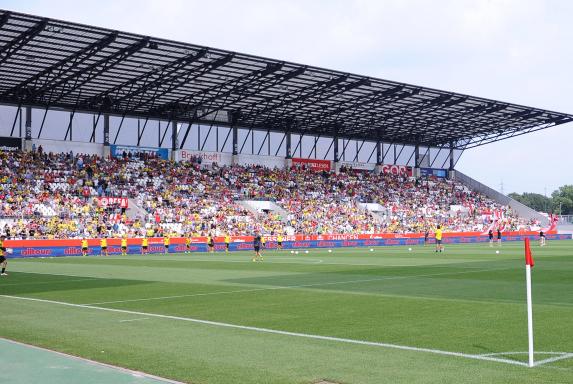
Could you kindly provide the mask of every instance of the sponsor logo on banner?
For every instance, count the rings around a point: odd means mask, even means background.
[[[331,171],[331,161],[329,160],[314,159],[292,158],[292,164],[296,166],[300,166],[304,165],[304,166],[316,171]]]
[[[433,176],[440,178],[446,178],[447,176],[447,170],[443,169],[429,168],[421,168],[420,171],[420,175],[424,177]]]
[[[408,166],[400,165],[383,165],[381,169],[383,174],[384,173],[398,175],[412,176],[413,174],[412,167]]]
[[[9,152],[18,151],[21,149],[22,143],[22,139],[20,138],[8,137],[0,137],[0,152],[9,151]]]
[[[349,167],[356,170],[372,170],[374,169],[376,164],[372,163],[356,162],[342,161],[340,164],[346,167]]]
[[[103,207],[114,206],[118,206],[121,208],[128,208],[128,198],[122,197],[99,197],[97,198],[98,206]]]
[[[112,157],[120,158],[123,157],[123,153],[136,155],[141,153],[151,155],[155,155],[160,158],[165,160],[169,160],[169,153],[168,149],[164,148],[144,147],[133,146],[117,145],[110,145],[110,153]]]
[[[195,161],[200,158],[202,164],[211,164],[216,163],[219,165],[232,165],[232,154],[228,153],[214,152],[199,151],[185,150],[179,150],[176,154],[176,161],[186,162],[189,161]]]

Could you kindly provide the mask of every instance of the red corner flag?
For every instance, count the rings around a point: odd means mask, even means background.
[[[529,265],[533,267],[535,264],[535,262],[533,260],[533,256],[531,253],[531,249],[529,245],[529,237],[526,237],[525,240],[525,265]]]
[[[534,260],[531,252],[530,245],[530,240],[529,238],[525,238],[525,255],[526,265],[528,265],[532,267],[534,266]]]
[[[531,249],[529,245],[529,239],[527,236],[525,239],[525,265],[528,265],[532,267],[536,264],[535,263],[533,260],[533,255],[531,255]]]
[[[532,306],[531,273],[531,269],[534,265],[534,261],[531,253],[530,244],[530,238],[525,238],[525,242],[526,276],[527,305],[528,325],[528,366],[533,368],[534,364],[534,356],[533,333],[533,323]]]

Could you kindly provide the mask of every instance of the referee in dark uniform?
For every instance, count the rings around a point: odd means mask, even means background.
[[[260,253],[261,243],[262,242],[261,237],[259,231],[256,231],[254,236],[253,243],[255,254],[255,255],[252,260],[253,262],[258,261],[262,261],[263,259]]]

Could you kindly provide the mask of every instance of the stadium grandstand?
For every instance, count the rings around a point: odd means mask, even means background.
[[[0,11],[0,383],[172,383],[247,384],[516,383],[573,383],[573,291],[572,234],[556,228],[560,218],[537,212],[455,169],[463,151],[571,122],[573,115],[426,87],[15,12]],[[168,23],[175,26],[169,1],[160,4]],[[227,27],[217,13],[206,21],[215,28]],[[117,8],[95,2],[107,19]]]
[[[445,91],[277,60],[7,11],[0,11],[0,100],[3,116],[13,116],[2,128],[0,215],[3,233],[13,239],[43,239],[186,236],[250,236],[257,230],[268,236],[342,234],[422,234],[441,224],[450,232],[485,232],[493,228],[505,231],[536,231],[549,224],[547,218],[456,171],[454,166],[464,150],[573,121],[572,115]]]

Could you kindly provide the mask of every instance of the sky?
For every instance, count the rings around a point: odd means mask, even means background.
[[[573,2],[566,0],[333,0],[201,0],[105,0],[89,1],[55,0],[46,1],[0,0],[0,8],[224,49],[457,92],[573,114],[573,23],[569,20],[573,10]],[[455,168],[491,187],[504,192],[534,192],[548,195],[560,186],[573,183],[573,122],[553,128],[465,151]]]

